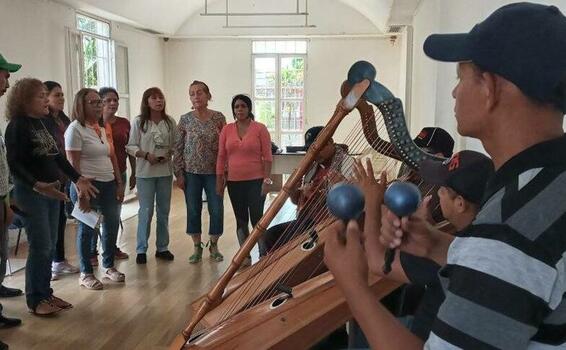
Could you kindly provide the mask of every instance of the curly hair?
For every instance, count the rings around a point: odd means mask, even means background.
[[[74,98],[72,111],[71,116],[71,120],[76,120],[83,126],[85,126],[85,118],[86,120],[85,111],[85,102],[86,104],[85,98],[88,93],[93,92],[98,95],[98,91],[94,89],[90,88],[83,88],[77,92]],[[102,117],[99,120],[99,125],[102,126],[103,124]]]
[[[40,80],[32,78],[24,78],[17,81],[10,90],[7,101],[7,108],[6,118],[9,120],[19,117],[23,117],[27,115],[26,108],[37,93],[46,88]]]

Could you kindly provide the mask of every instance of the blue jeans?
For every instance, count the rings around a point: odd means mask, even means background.
[[[221,235],[223,232],[223,198],[216,194],[216,174],[197,174],[185,172],[185,199],[187,207],[187,232],[189,235],[202,233],[201,223],[202,203],[202,192],[204,188],[206,194],[208,203],[208,211],[210,216],[209,235]]]
[[[98,254],[98,237],[101,233],[97,230],[95,234],[93,236],[92,234],[91,252],[91,256],[96,257]],[[124,172],[121,174],[122,182],[126,187],[127,181],[126,183],[127,176],[127,172]],[[118,217],[119,223],[121,219],[122,203],[118,203]]]
[[[59,217],[59,201],[49,198],[38,193],[28,186],[17,181],[15,188],[15,198],[22,211],[26,213],[26,216],[22,218],[25,226],[29,245],[29,249],[26,267],[25,285],[26,297],[26,301],[29,308],[34,309],[41,301],[50,297],[52,293],[50,286],[51,274],[51,262],[54,256],[56,243]]]
[[[119,223],[118,209],[119,203],[116,197],[116,181],[107,182],[93,181],[92,183],[99,191],[96,198],[91,198],[91,209],[99,211],[103,215],[102,224],[103,228],[101,237],[101,241],[103,250],[102,256],[103,258],[102,263],[104,268],[110,268],[114,266],[114,258],[115,248]],[[77,231],[77,248],[80,264],[80,269],[82,273],[93,273],[93,269],[90,261],[91,253],[91,247],[93,236],[97,234],[96,230],[81,222],[80,221]],[[77,205],[77,194],[76,187],[72,185],[70,193],[72,201]]]
[[[169,238],[168,222],[170,209],[172,186],[172,176],[165,176],[163,177],[155,177],[145,178],[137,177],[137,184],[139,204],[137,235],[137,243],[136,250],[137,254],[145,254],[147,250],[151,223],[154,210],[154,202],[156,205],[156,215],[157,219],[156,232],[156,252],[163,252],[168,250]]]

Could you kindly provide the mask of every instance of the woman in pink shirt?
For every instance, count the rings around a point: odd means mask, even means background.
[[[263,214],[263,209],[267,187],[273,183],[270,177],[272,160],[270,135],[265,125],[255,121],[252,112],[252,100],[246,95],[236,95],[233,99],[231,104],[235,122],[225,126],[220,134],[217,164],[217,191],[219,195],[223,195],[224,188],[227,184],[229,195],[236,219],[237,227],[237,236],[241,246],[249,235],[248,221],[251,221],[252,227],[254,227]],[[265,254],[262,241],[259,242],[260,256]],[[252,258],[248,257],[243,264],[249,266]]]

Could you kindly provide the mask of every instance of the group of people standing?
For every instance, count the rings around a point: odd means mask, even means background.
[[[187,232],[192,238],[195,248],[188,261],[193,264],[202,261],[203,249],[201,215],[204,189],[210,216],[208,244],[212,261],[224,261],[217,242],[223,232],[223,191],[227,186],[237,221],[239,242],[243,243],[248,234],[248,217],[254,226],[262,214],[267,185],[271,184],[271,141],[267,127],[254,120],[251,98],[236,94],[231,104],[235,122],[227,125],[223,113],[207,108],[212,96],[206,83],[197,80],[190,84],[189,93],[193,110],[181,117],[178,123],[166,113],[166,101],[163,92],[157,87],[149,88],[143,93],[139,115],[131,120],[118,116],[119,94],[114,88],[105,87],[98,90],[83,87],[74,97],[70,119],[64,112],[64,95],[60,84],[52,81],[43,82],[32,78],[24,78],[15,83],[8,96],[5,160],[2,177],[2,194],[7,198],[10,191],[8,168],[13,187],[12,206],[18,208],[28,236],[29,251],[26,269],[26,300],[30,312],[37,315],[48,315],[71,308],[72,304],[55,296],[50,283],[62,274],[80,272],[79,284],[87,289],[101,290],[104,286],[94,273],[93,266],[98,265],[98,237],[102,250],[102,277],[113,282],[125,282],[125,275],[116,268],[114,259],[129,257],[117,247],[121,207],[127,184],[131,190],[137,187],[139,203],[136,251],[136,264],[146,264],[150,227],[154,210],[156,214],[156,258],[168,261],[175,260],[169,248],[169,215],[174,175],[176,185],[184,191],[187,208]],[[79,267],[72,266],[66,259],[64,241],[67,216],[74,211],[95,212],[101,216],[100,230],[78,220],[76,243]],[[21,68],[6,63],[6,67],[0,66],[3,82],[3,92],[7,91],[9,74]],[[6,236],[5,227],[11,220],[11,216],[2,222],[2,234]],[[128,161],[132,170],[128,180],[126,171]],[[10,206],[7,201],[4,210],[8,214]]]

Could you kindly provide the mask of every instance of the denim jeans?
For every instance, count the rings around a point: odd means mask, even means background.
[[[114,257],[117,235],[119,224],[118,207],[119,203],[116,197],[116,181],[107,182],[93,181],[92,183],[99,191],[96,198],[91,198],[91,209],[99,212],[103,215],[102,224],[103,228],[101,238],[102,247],[103,251],[102,256],[103,257],[102,264],[104,268],[109,268],[114,266]],[[81,222],[80,221],[77,231],[77,248],[80,264],[80,269],[82,273],[93,273],[93,269],[90,260],[93,235],[98,234],[96,230]],[[76,187],[72,185],[71,190],[71,200],[78,206],[77,199],[78,199]]]
[[[168,222],[170,209],[172,186],[172,176],[166,176],[162,177],[153,177],[145,178],[137,177],[137,184],[139,204],[138,219],[136,252],[145,254],[147,250],[151,224],[155,202],[157,220],[156,231],[156,252],[163,252],[168,250],[169,238]]]
[[[96,233],[92,235],[91,252],[91,256],[95,257],[98,253],[98,238],[101,234],[99,230],[96,230]],[[118,219],[120,223],[121,217],[122,203],[118,203]],[[124,172],[121,174],[122,182],[125,186],[126,184],[127,174],[128,173]]]
[[[51,274],[51,264],[54,254],[57,236],[60,205],[59,201],[47,197],[35,192],[32,188],[25,184],[16,181],[15,192],[15,198],[20,208],[26,215],[23,219],[28,239],[29,249],[26,265],[25,287],[26,295],[26,301],[29,308],[34,309],[41,301],[50,297],[52,293],[50,286]]]
[[[202,194],[203,188],[206,194],[208,205],[208,211],[210,216],[209,235],[221,235],[223,232],[223,197],[216,195],[216,175],[212,174],[197,174],[185,172],[185,199],[187,207],[187,234],[202,234],[201,220],[202,206]]]

